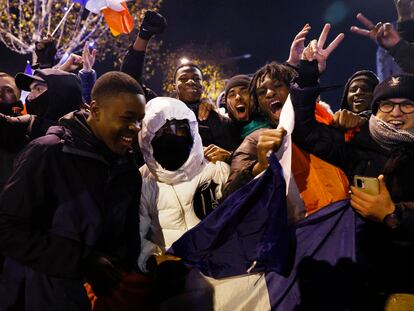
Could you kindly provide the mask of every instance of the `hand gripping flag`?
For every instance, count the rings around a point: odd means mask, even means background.
[[[123,33],[129,33],[132,31],[134,23],[133,19],[128,9],[126,4],[126,0],[71,0],[84,6],[88,10],[93,13],[98,14],[103,13],[105,20],[114,36],[117,36]]]

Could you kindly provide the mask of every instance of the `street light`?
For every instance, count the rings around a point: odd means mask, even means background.
[[[180,60],[180,62],[182,65],[187,64],[191,61],[187,58],[186,57],[182,57]]]

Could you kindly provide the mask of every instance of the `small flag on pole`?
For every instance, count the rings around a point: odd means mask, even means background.
[[[126,4],[126,0],[72,0],[72,1],[80,4],[88,10],[93,13],[98,14],[102,13],[106,22],[114,36],[117,36],[123,33],[130,33],[133,28],[134,22]]]

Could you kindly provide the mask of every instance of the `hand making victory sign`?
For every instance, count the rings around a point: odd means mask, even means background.
[[[401,39],[398,33],[395,29],[392,24],[388,23],[382,23],[380,22],[375,25],[372,21],[365,17],[362,13],[358,13],[356,17],[367,29],[360,28],[356,26],[351,26],[351,31],[362,36],[369,38],[378,43],[382,48],[389,49],[396,45]]]
[[[318,69],[321,74],[326,68],[326,62],[330,55],[338,46],[344,38],[344,34],[340,33],[326,48],[324,48],[331,26],[331,25],[326,23],[320,35],[318,40],[314,39],[308,45],[303,51],[300,59],[310,61],[316,60],[318,63]]]

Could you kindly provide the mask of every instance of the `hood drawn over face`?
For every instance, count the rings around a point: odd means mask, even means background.
[[[36,70],[33,76],[20,73],[16,77],[16,85],[22,89],[30,91],[30,84],[37,80],[41,81],[47,84],[47,91],[42,94],[44,98],[39,103],[43,107],[36,107],[35,111],[41,111],[40,117],[50,120],[55,121],[68,113],[79,109],[83,103],[81,91],[81,86],[79,78],[74,74],[55,69],[43,69],[41,70]]]
[[[198,125],[195,114],[181,101],[175,98],[163,97],[158,97],[149,101],[146,106],[146,113],[141,126],[141,130],[139,133],[139,143],[145,161],[148,168],[158,181],[169,184],[174,184],[191,180],[202,170],[205,162],[201,138],[198,131]],[[151,142],[160,128],[164,126],[166,122],[173,120],[187,120],[189,125],[193,143],[188,158],[182,166],[176,170],[170,171],[161,166],[154,157],[154,151]]]

